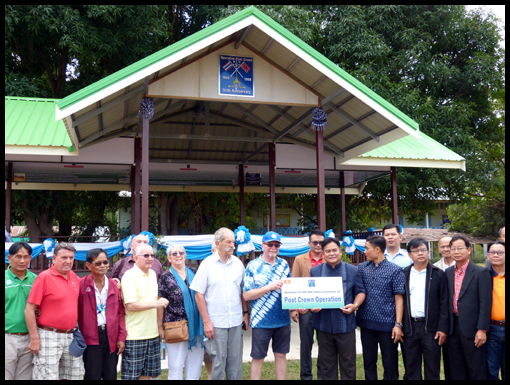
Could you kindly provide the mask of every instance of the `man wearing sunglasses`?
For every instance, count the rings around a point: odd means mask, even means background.
[[[159,333],[157,319],[157,308],[166,308],[169,302],[166,298],[158,298],[158,286],[155,272],[151,268],[155,259],[154,251],[151,246],[143,245],[137,247],[134,252],[135,266],[124,274],[122,285],[122,292],[126,313],[125,320],[127,335],[122,361],[122,380],[157,379],[161,373]]]
[[[291,277],[290,269],[286,261],[278,256],[281,244],[281,238],[279,234],[271,231],[265,234],[262,239],[262,246],[263,254],[255,260],[250,262],[246,269],[243,290],[243,296],[246,301],[251,301],[251,316],[250,323],[252,327],[252,347],[251,354],[252,358],[250,380],[260,380],[264,360],[267,355],[270,340],[272,340],[272,347],[275,359],[275,368],[277,380],[285,380],[287,369],[286,354],[290,352],[291,321],[289,311],[282,309],[282,301],[281,288],[283,284],[283,279]]]
[[[315,331],[313,327],[313,313],[305,309],[291,310],[291,317],[294,322],[299,322],[300,346],[300,367],[301,365],[300,378],[303,380],[313,380],[312,367],[312,357],[311,353],[314,341]],[[324,232],[320,230],[312,230],[309,235],[309,240],[308,244],[310,248],[309,252],[299,255],[295,259],[292,270],[292,277],[310,277],[310,269],[323,263],[323,256],[322,243],[324,240]],[[321,379],[321,373],[319,359],[317,359],[317,377]]]
[[[142,234],[139,234],[133,238],[130,247],[129,256],[125,258],[118,260],[113,266],[111,274],[111,278],[116,278],[121,280],[126,271],[133,268],[135,264],[135,260],[132,256],[136,247],[149,244],[149,240],[147,236]],[[150,268],[155,271],[158,281],[160,276],[164,271],[161,262],[156,258],[155,258]]]

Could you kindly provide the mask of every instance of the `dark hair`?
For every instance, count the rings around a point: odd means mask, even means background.
[[[106,257],[107,255],[107,254],[103,249],[99,248],[95,248],[88,251],[86,257],[86,262],[91,263],[98,257],[100,253],[105,253]]]
[[[385,232],[385,230],[389,230],[394,228],[396,229],[398,234],[402,233],[401,232],[400,226],[397,224],[389,224],[385,225],[382,231],[383,236]]]
[[[14,255],[22,248],[25,248],[31,256],[32,254],[32,249],[30,245],[28,243],[20,241],[21,242],[17,242],[13,243],[9,249],[9,255],[13,256]]]
[[[324,249],[325,246],[332,242],[334,242],[340,249],[341,247],[341,242],[337,239],[333,237],[327,237],[322,243],[322,248]]]
[[[423,238],[417,237],[415,238],[414,238],[408,243],[407,248],[408,253],[410,253],[412,248],[413,249],[418,248],[419,246],[423,244],[426,246],[427,250],[429,250],[428,242]]]
[[[464,236],[459,234],[456,235],[454,235],[451,240],[449,245],[450,245],[451,248],[453,242],[459,240],[463,240],[465,244],[466,247],[469,248],[471,247],[469,240]]]
[[[385,252],[386,248],[386,241],[384,237],[378,235],[374,235],[369,237],[366,239],[366,242],[369,242],[374,248],[379,247],[383,253]]]
[[[500,241],[496,241],[498,242],[495,242],[488,244],[488,248],[487,251],[491,251],[490,250],[493,245],[503,245],[501,246],[505,247],[505,242]]]
[[[316,229],[317,230],[312,230],[309,235],[309,240],[311,241],[312,234],[313,235],[317,235],[325,237],[323,236],[325,235],[323,231]]]

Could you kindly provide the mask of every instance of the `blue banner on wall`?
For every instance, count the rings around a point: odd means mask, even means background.
[[[224,95],[248,97],[254,97],[254,92],[253,71],[254,63],[252,57],[245,57],[229,55],[220,55],[219,68],[219,95]]]

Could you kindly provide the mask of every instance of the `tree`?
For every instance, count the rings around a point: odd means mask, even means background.
[[[492,106],[493,94],[504,87],[505,70],[504,51],[499,45],[501,37],[497,24],[499,18],[480,9],[467,13],[464,5],[310,5],[296,6],[269,5],[257,7],[420,124],[420,130],[467,159],[467,171],[454,170],[398,168],[397,176],[399,200],[399,213],[408,216],[412,222],[419,223],[427,212],[431,214],[434,199],[443,199],[463,203],[472,198],[466,193],[476,185],[485,186],[501,168],[501,161],[504,157],[504,148],[492,158],[484,155],[485,149],[489,143],[504,143],[505,133]],[[361,197],[351,199],[349,206],[350,214],[362,218],[366,207],[382,204],[386,211],[390,204],[390,178],[386,177],[368,183]],[[232,14],[245,6],[231,6],[225,10],[224,15]],[[366,220],[374,220],[381,211],[377,211]]]

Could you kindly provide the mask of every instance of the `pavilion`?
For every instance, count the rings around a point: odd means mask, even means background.
[[[132,221],[134,234],[148,229],[148,191],[239,192],[242,209],[245,192],[271,193],[271,228],[276,226],[275,193],[317,193],[319,228],[326,228],[325,194],[341,194],[343,208],[342,231],[345,230],[345,195],[359,195],[367,182],[392,172],[393,219],[398,224],[396,167],[466,168],[464,159],[419,131],[418,124],[253,6],[250,7],[145,58],[61,100],[6,97],[6,126],[5,149],[7,202],[6,225],[10,225],[10,189],[73,190],[130,190],[132,194]],[[321,107],[327,116],[328,129],[313,131],[312,121],[316,107]],[[241,225],[244,221],[244,213],[241,209]]]

